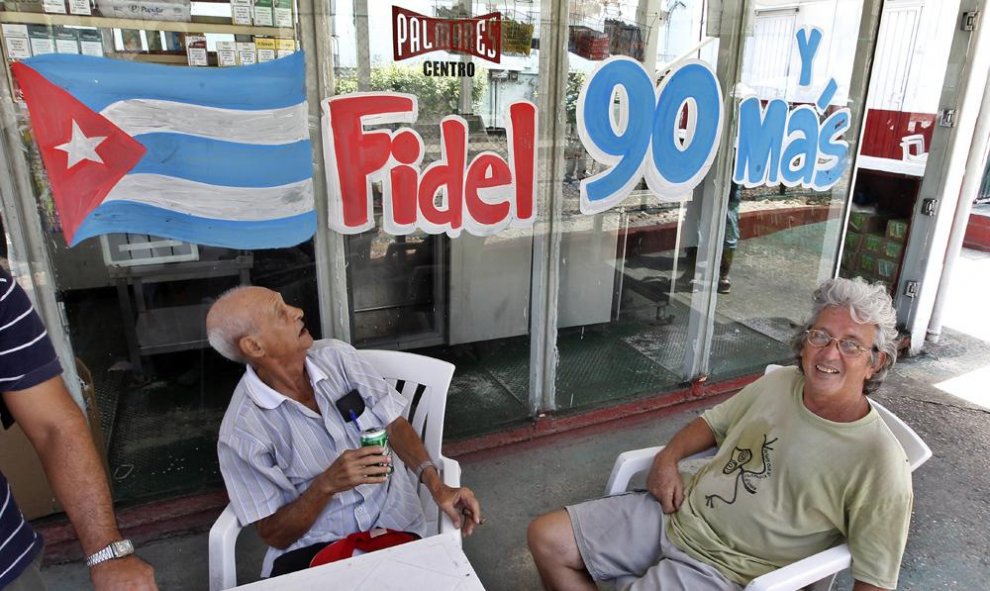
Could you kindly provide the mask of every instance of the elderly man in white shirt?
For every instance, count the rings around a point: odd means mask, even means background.
[[[482,519],[479,503],[470,489],[445,486],[416,432],[401,414],[407,401],[345,343],[331,340],[316,346],[303,322],[302,310],[286,304],[279,293],[254,286],[235,288],[219,298],[206,316],[210,345],[227,358],[248,366],[233,394],[220,429],[218,447],[220,466],[234,511],[242,524],[256,523],[259,535],[269,546],[261,576],[275,576],[306,567],[313,556],[326,545],[354,533],[384,528],[424,535],[425,521],[416,491],[416,480],[425,484],[439,507],[469,536]],[[371,428],[385,428],[396,456],[393,474],[386,473],[391,460],[380,446],[361,447],[360,431]],[[356,391],[365,409],[346,418],[338,408],[337,402]]]

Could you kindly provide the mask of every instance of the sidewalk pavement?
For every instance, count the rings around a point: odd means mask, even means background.
[[[910,536],[902,566],[899,590],[929,591],[986,589],[990,570],[990,390],[990,308],[985,292],[990,276],[990,254],[964,250],[965,263],[958,266],[943,333],[939,343],[928,345],[921,355],[899,361],[876,398],[914,428],[932,448],[935,456],[914,474],[915,503]],[[535,442],[506,447],[460,458],[464,483],[475,490],[482,502],[487,522],[463,546],[488,591],[522,591],[539,589],[539,580],[525,545],[526,524],[538,514],[567,504],[601,495],[615,455],[624,450],[663,443],[713,401],[705,401],[702,406],[620,420]],[[161,590],[207,590],[207,536],[205,531],[151,542],[140,547],[138,552],[156,567]],[[43,571],[50,591],[87,589],[87,570],[78,564],[48,566]],[[239,540],[239,582],[255,580],[263,549],[250,527]],[[964,315],[961,301],[973,299]],[[848,576],[839,589],[850,589]]]

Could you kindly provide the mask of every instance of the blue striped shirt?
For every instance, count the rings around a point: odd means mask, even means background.
[[[234,511],[242,524],[249,524],[271,515],[300,496],[320,473],[326,470],[343,451],[360,447],[360,431],[374,427],[385,427],[401,415],[407,400],[396,391],[345,342],[327,340],[315,344],[308,352],[306,366],[320,414],[266,386],[249,366],[236,387],[220,428],[218,450],[221,470]],[[425,535],[425,520],[413,480],[397,455],[393,454],[395,470],[385,484],[360,486],[334,495],[308,532],[285,550],[268,548],[261,575],[268,576],[274,559],[285,552],[317,543],[337,540],[354,532],[383,527]],[[366,409],[357,419],[357,425],[345,422],[334,404],[337,399],[356,389],[365,401]]]
[[[24,390],[59,375],[61,367],[44,326],[26,294],[5,269],[0,268],[0,392],[6,393]],[[26,521],[13,498],[6,478],[0,473],[0,590],[12,583],[36,557],[42,546],[41,538]],[[0,418],[5,429],[11,426],[14,420],[4,401],[0,398]]]

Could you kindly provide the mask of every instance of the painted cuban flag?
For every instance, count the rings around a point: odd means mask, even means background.
[[[144,233],[201,244],[245,249],[286,247],[306,241],[316,229],[312,182],[312,159],[307,120],[303,52],[258,65],[222,69],[162,66],[80,55],[50,54],[26,59],[11,66],[28,104],[35,136],[49,177],[67,244],[74,246],[88,237],[115,232]]]

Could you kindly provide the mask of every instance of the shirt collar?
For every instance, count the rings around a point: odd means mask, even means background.
[[[289,398],[275,390],[263,382],[251,366],[247,364],[244,379],[247,392],[253,401],[260,407],[268,410],[275,409]],[[326,373],[310,360],[308,356],[305,360],[305,365],[310,381],[314,386],[314,392],[320,391],[315,387],[320,381],[328,379]]]

